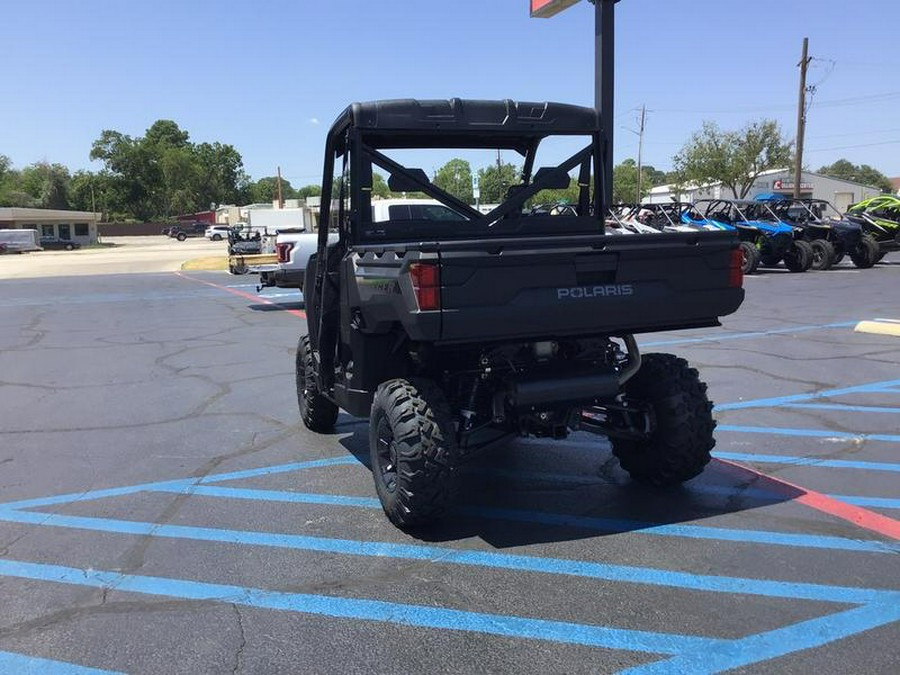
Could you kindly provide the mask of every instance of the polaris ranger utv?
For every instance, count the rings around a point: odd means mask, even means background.
[[[640,355],[633,333],[717,326],[719,317],[736,311],[744,298],[738,237],[731,231],[613,235],[605,234],[599,114],[595,109],[562,104],[450,99],[382,101],[352,104],[340,115],[327,136],[319,222],[337,225],[339,241],[328,244],[324,225],[305,281],[308,334],[301,336],[296,356],[297,397],[303,423],[316,432],[332,430],[340,407],[355,416],[369,418],[369,445],[376,490],[388,518],[399,527],[422,525],[440,516],[453,502],[461,464],[474,453],[514,434],[561,439],[574,430],[588,430],[610,437],[614,454],[634,479],[657,485],[676,484],[698,475],[710,459],[714,425],[705,385],[683,359],[667,354]],[[412,148],[434,149],[512,151],[522,155],[521,184],[509,186],[507,198],[486,214],[434,185],[421,168],[402,164]],[[373,219],[373,166],[386,173],[391,190],[420,192],[446,206],[440,218],[406,213],[383,222]],[[527,205],[543,190],[567,188],[573,179],[579,187],[577,205],[555,212]],[[545,148],[562,151],[562,160],[545,163]]]

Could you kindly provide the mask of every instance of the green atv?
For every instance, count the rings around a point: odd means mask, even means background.
[[[878,245],[878,253],[877,260],[881,260],[888,252],[900,250],[900,197],[892,195],[882,195],[864,200],[850,206],[845,217],[852,221],[860,224],[864,233],[872,238]]]

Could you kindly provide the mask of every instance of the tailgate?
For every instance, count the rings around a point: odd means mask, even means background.
[[[448,342],[584,334],[621,334],[715,325],[720,317],[736,311],[745,293],[731,273],[732,252],[739,241],[732,232],[701,232],[604,237],[591,243],[552,239],[474,241],[440,245],[442,316],[441,342]]]

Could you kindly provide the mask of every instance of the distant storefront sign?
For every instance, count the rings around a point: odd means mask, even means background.
[[[774,190],[793,190],[795,185],[793,181],[789,181],[775,180],[773,186]],[[808,183],[800,182],[800,190],[813,190],[814,188],[813,183]]]

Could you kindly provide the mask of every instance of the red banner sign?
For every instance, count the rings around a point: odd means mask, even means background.
[[[575,4],[580,0],[530,0],[530,16],[533,18],[549,18]]]

